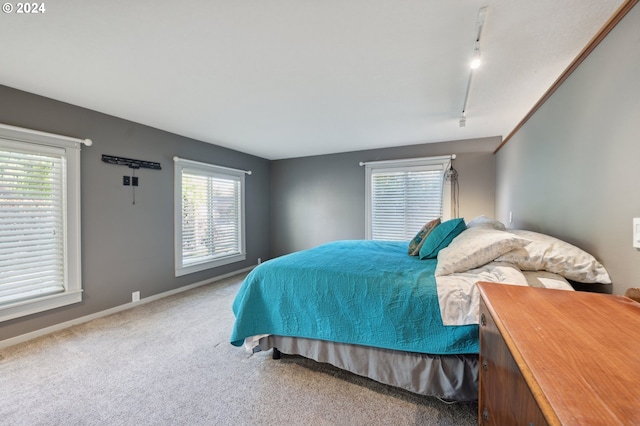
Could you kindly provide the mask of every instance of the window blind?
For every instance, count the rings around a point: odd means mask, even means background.
[[[240,261],[246,260],[245,243],[245,226],[244,195],[245,175],[252,172],[174,157],[175,166],[174,170],[175,252],[175,275],[180,276]]]
[[[182,251],[183,265],[205,262],[220,257],[241,253],[241,242],[240,199],[241,193],[240,180],[229,177],[219,177],[183,170],[182,177]]]
[[[412,239],[425,223],[436,218],[449,219],[451,214],[451,185],[444,177],[446,170],[450,167],[455,155],[415,158],[396,160],[386,160],[360,163],[366,169],[366,239],[404,241]]]
[[[22,301],[65,291],[65,210],[66,200],[65,161],[64,150],[50,149],[51,153],[36,153],[18,150],[0,150],[0,305]]]
[[[421,171],[381,171],[372,173],[371,183],[372,211],[371,217],[372,239],[381,240],[410,240],[422,226],[429,220],[442,216],[442,194],[443,174],[442,170],[423,170]]]

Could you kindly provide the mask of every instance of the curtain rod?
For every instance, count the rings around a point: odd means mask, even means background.
[[[25,133],[34,136],[38,139],[52,139],[69,142],[80,144],[87,146],[91,146],[93,143],[91,139],[82,139],[76,138],[45,132],[10,125],[0,124],[0,128],[5,136],[11,136],[16,135],[19,140],[19,135]]]
[[[412,162],[425,161],[429,161],[448,160],[446,159],[452,160],[456,160],[456,154],[452,154],[450,155],[429,157],[413,158],[391,160],[387,160],[364,162],[360,162],[359,165],[362,166],[376,164],[374,165],[388,164]]]
[[[207,163],[190,160],[178,157],[179,156],[174,156],[173,158],[174,162],[183,162],[188,164],[208,166],[214,166],[217,168],[231,171],[244,173],[248,175],[249,175],[253,174],[251,170],[244,170],[227,167],[216,165],[214,165]]]

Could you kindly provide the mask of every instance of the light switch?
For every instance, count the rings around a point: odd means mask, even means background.
[[[633,247],[638,248],[640,248],[640,218],[634,218],[633,221]]]

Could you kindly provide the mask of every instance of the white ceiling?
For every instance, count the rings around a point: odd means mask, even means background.
[[[1,14],[0,19],[0,84],[42,95],[207,142],[271,159],[278,159],[366,149],[494,136],[507,136],[621,4],[623,0],[190,0],[186,1],[147,0],[44,1],[46,11],[39,15]],[[473,53],[477,15],[482,6],[488,6],[481,42],[483,65],[474,75],[469,96],[466,127],[458,127],[469,76],[468,63]]]

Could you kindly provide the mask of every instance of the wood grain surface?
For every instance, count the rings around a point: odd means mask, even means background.
[[[479,283],[479,288],[487,309],[504,340],[531,393],[550,424],[604,424],[640,424],[640,304],[622,296],[566,291],[488,283]]]

